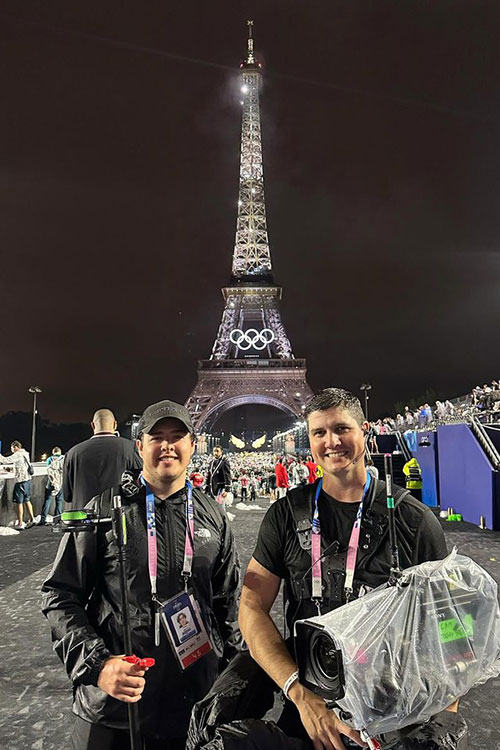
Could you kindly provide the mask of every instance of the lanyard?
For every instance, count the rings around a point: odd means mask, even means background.
[[[312,523],[311,553],[312,563],[312,598],[318,603],[322,601],[321,532],[318,505],[319,496],[322,489],[323,478],[319,479],[315,495],[315,505]],[[351,533],[348,547],[346,563],[346,576],[344,586],[347,602],[353,590],[353,581],[359,543],[360,530],[363,510],[364,502],[370,486],[372,478],[368,472],[367,477],[362,497]]]
[[[158,607],[159,601],[157,597],[157,538],[155,513],[154,494],[141,473],[140,481],[146,487],[146,518],[148,549],[148,565],[151,588],[152,599],[157,605],[155,616],[155,645],[159,645],[159,635],[160,613]],[[186,511],[186,529],[182,575],[184,579],[186,592],[188,587],[188,581],[192,574],[194,527],[194,508],[192,483],[186,481],[187,494]]]

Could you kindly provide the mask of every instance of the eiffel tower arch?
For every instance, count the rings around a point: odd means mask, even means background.
[[[281,318],[279,306],[283,290],[274,281],[268,238],[264,188],[259,99],[262,76],[260,63],[255,61],[252,28],[254,22],[248,21],[248,53],[241,67],[242,126],[237,226],[230,282],[222,291],[225,302],[222,318],[210,358],[198,361],[197,384],[185,404],[191,414],[196,431],[209,430],[223,413],[237,406],[248,404],[263,404],[272,406],[294,417],[301,417],[307,400],[312,392],[307,382],[305,359],[295,358]]]

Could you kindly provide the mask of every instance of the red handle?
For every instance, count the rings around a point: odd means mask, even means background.
[[[135,655],[130,655],[132,656],[127,656],[122,659],[129,663],[135,664],[141,668],[149,668],[155,666],[155,659],[150,657],[140,658]]]

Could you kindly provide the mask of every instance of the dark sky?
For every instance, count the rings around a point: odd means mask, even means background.
[[[322,0],[285,0],[194,2],[91,0],[85,2],[12,0],[0,2],[0,197],[2,357],[0,371],[0,412],[30,408],[29,385],[42,386],[41,413],[52,420],[87,421],[96,407],[109,406],[121,417],[165,396],[184,401],[195,383],[197,358],[209,356],[224,304],[219,288],[229,281],[237,205],[240,115],[235,75],[246,48],[246,18],[254,17],[257,52],[266,72],[261,102],[268,227],[276,281],[283,286],[282,316],[296,356],[306,356],[311,386],[342,385],[356,390],[364,380],[373,383],[373,411],[387,411],[395,401],[419,395],[429,386],[452,397],[500,374],[498,335],[500,304],[500,3],[477,0]]]

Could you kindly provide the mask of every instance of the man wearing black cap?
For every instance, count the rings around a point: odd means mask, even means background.
[[[134,654],[156,658],[156,665],[147,672],[123,660],[122,620],[116,549],[110,524],[100,523],[96,533],[70,533],[63,537],[52,572],[43,585],[44,599],[43,610],[51,625],[54,648],[65,665],[74,687],[73,711],[77,716],[72,738],[72,750],[127,750],[127,703],[139,702],[140,722],[146,750],[184,748],[191,707],[209,690],[224,660],[234,655],[240,641],[236,621],[236,598],[239,579],[239,568],[231,531],[221,510],[198,488],[193,488],[186,480],[186,470],[194,449],[194,433],[189,412],[181,405],[164,400],[147,408],[140,421],[137,446],[143,462],[142,473],[125,472],[120,485],[93,499],[87,507],[100,511],[101,518],[108,516],[112,495],[121,494],[126,521],[129,606]],[[178,616],[182,611],[195,625],[195,634],[186,640],[178,638]]]

